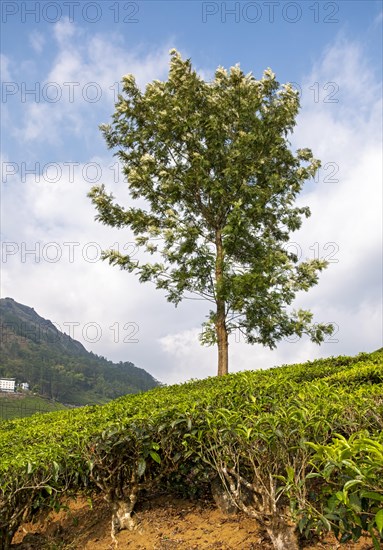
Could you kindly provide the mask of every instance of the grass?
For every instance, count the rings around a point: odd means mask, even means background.
[[[0,392],[0,420],[9,420],[21,417],[27,417],[39,412],[43,413],[66,409],[66,407],[61,403],[50,401],[41,397],[30,394],[24,394],[8,395]]]

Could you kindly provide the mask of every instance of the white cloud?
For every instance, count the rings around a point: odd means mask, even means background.
[[[35,30],[29,35],[29,40],[32,47],[34,51],[38,54],[39,54],[43,51],[46,41],[46,40],[43,34]]]
[[[92,143],[97,126],[104,120],[100,117],[109,116],[113,109],[113,105],[121,88],[120,84],[122,76],[128,72],[134,73],[140,86],[155,78],[165,76],[169,61],[168,46],[147,51],[144,55],[140,55],[135,51],[127,50],[118,34],[112,37],[100,34],[88,36],[83,29],[65,19],[53,25],[57,52],[50,71],[40,79],[40,87],[39,102],[24,102],[22,120],[14,127],[13,135],[24,142],[33,142],[62,144],[72,135]],[[35,34],[33,43],[37,44]]]
[[[68,17],[64,17],[54,25],[54,36],[56,40],[61,46],[65,48],[74,47],[74,43],[73,39],[76,33],[79,38],[82,33],[80,28],[75,26],[69,19]]]
[[[323,160],[323,164],[330,163],[325,171],[322,167],[319,182],[310,186],[299,202],[310,205],[312,215],[293,238],[307,255],[312,255],[316,249],[323,256],[335,251],[331,259],[339,262],[330,264],[325,273],[321,275],[319,285],[302,298],[302,303],[309,306],[312,301],[319,303],[320,320],[338,321],[341,336],[337,349],[341,352],[356,352],[363,342],[377,348],[380,344],[382,331],[380,290],[382,271],[382,217],[381,213],[382,195],[381,176],[382,172],[381,131],[378,113],[381,109],[380,88],[364,59],[362,46],[342,39],[327,49],[320,63],[316,64],[303,85],[304,94],[312,82],[319,82],[321,90],[326,82],[336,82],[339,87],[338,104],[314,102],[312,97],[306,93],[293,145],[311,147],[316,155]],[[335,166],[339,167],[339,171],[333,175],[334,183],[327,182]],[[356,333],[363,334],[359,339]],[[362,327],[368,327],[367,333]]]

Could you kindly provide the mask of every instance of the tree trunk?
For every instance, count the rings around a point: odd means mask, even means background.
[[[228,373],[228,333],[226,323],[226,305],[225,301],[222,297],[223,271],[223,261],[224,263],[222,240],[221,232],[217,230],[216,237],[216,268],[215,272],[216,288],[216,303],[217,307],[216,314],[216,330],[218,349],[218,377]]]
[[[137,500],[137,486],[134,486],[131,491],[130,495],[124,500],[119,499],[113,503],[113,510],[112,521],[111,536],[113,541],[116,547],[118,545],[116,536],[119,531],[126,529],[131,531],[136,528],[136,522],[134,518],[132,518],[132,514],[135,504]]]
[[[295,526],[291,523],[287,522],[282,518],[278,516],[273,516],[275,517],[270,518],[270,522],[266,526],[266,530],[274,546],[275,550],[299,550],[298,536],[297,535]]]
[[[217,305],[217,321],[216,328],[217,332],[218,354],[218,376],[220,376],[228,374],[228,337],[224,313],[222,313],[222,308],[218,302]],[[225,305],[223,301],[223,312]]]

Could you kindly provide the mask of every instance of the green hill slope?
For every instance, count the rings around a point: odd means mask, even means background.
[[[17,382],[28,382],[33,391],[47,398],[68,404],[80,405],[106,402],[121,395],[148,390],[158,386],[158,382],[148,373],[129,362],[114,363],[87,351],[82,344],[56,328],[52,322],[41,317],[32,308],[18,303],[10,298],[0,299],[0,350],[1,354],[0,369],[0,377],[16,378]]]
[[[378,351],[353,357],[338,357],[260,371],[250,371],[173,386],[157,388],[142,394],[122,397],[102,406],[87,407],[2,423],[0,437],[0,530],[4,550],[8,548],[14,532],[23,517],[28,520],[38,512],[57,507],[63,496],[100,493],[113,505],[112,534],[117,539],[119,529],[134,528],[133,508],[142,490],[163,491],[192,496],[206,495],[211,486],[216,499],[226,495],[226,500],[246,513],[265,529],[276,550],[296,550],[302,546],[300,540],[331,531],[343,542],[367,533],[375,548],[380,549],[383,539],[383,353]]]
[[[8,395],[4,393],[0,394],[0,421],[31,416],[37,413],[46,413],[66,409],[67,407],[56,401],[52,401],[30,393],[29,391],[22,394]]]

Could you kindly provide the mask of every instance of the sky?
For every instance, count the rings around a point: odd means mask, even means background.
[[[263,71],[270,66],[280,83],[292,82],[301,93],[301,108],[291,143],[292,148],[309,147],[323,163],[315,180],[306,183],[297,203],[309,206],[313,215],[292,235],[287,247],[302,258],[325,258],[330,262],[316,286],[298,297],[293,306],[311,309],[316,322],[332,323],[336,331],[319,347],[306,338],[282,340],[274,350],[246,344],[235,332],[229,339],[229,370],[233,372],[305,361],[310,359],[372,351],[382,346],[382,22],[382,3],[378,1],[247,1],[236,2],[166,1],[109,2],[3,1],[1,7],[1,295],[34,308],[36,312],[82,343],[89,350],[115,361],[131,361],[167,385],[217,374],[217,349],[201,346],[198,337],[209,310],[208,302],[185,300],[176,309],[152,283],[140,284],[135,276],[101,261],[101,250],[112,247],[133,254],[138,253],[130,231],[105,227],[94,220],[96,212],[87,195],[92,185],[104,183],[122,204],[129,205],[129,194],[117,160],[107,148],[98,126],[110,120],[123,75],[133,73],[142,88],[154,79],[167,80],[170,49],[176,48],[207,81],[219,65],[227,68],[239,63],[244,72],[261,79]]]

